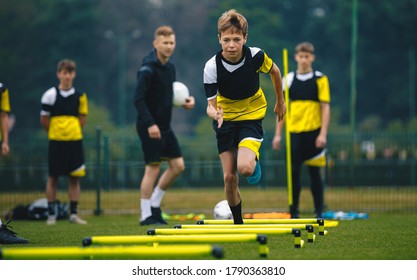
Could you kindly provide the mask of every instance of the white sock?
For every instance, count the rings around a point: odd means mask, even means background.
[[[151,207],[156,207],[154,208],[160,207],[161,203],[162,200],[166,192],[166,191],[163,190],[158,187],[160,186],[156,186],[152,194],[151,199]]]
[[[150,199],[142,199],[140,200],[141,212],[141,221],[142,221],[151,216],[151,203]]]
[[[2,222],[0,218],[0,227],[2,224]]]

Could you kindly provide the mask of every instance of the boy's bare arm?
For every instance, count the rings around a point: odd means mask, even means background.
[[[331,104],[322,102],[321,105],[321,127],[320,132],[316,140],[316,147],[322,148],[326,146],[327,142],[327,135],[330,119],[330,105]]]
[[[3,156],[5,156],[9,154],[8,133],[8,123],[9,119],[8,118],[8,114],[4,112],[1,112],[0,115],[0,121],[1,137],[2,135],[1,142],[1,152]]]
[[[274,137],[272,143],[272,148],[275,150],[279,150],[281,149],[282,131],[285,123],[285,119],[284,119],[280,121],[277,121],[275,128],[275,132]]]
[[[49,125],[50,123],[49,116],[47,116],[41,115],[40,120],[40,122],[43,128],[47,131],[49,130]]]
[[[8,143],[8,117],[7,113],[3,112],[1,112],[0,115],[0,125],[1,129],[2,141]]]
[[[271,79],[276,95],[276,103],[274,109],[274,111],[277,116],[278,121],[280,121],[284,118],[286,111],[286,107],[282,89],[282,84],[281,73],[277,65],[274,63],[271,69],[270,74]]]
[[[81,127],[85,127],[84,126],[86,122],[86,115],[79,115],[79,120]]]

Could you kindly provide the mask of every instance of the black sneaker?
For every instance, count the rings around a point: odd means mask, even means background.
[[[17,233],[11,230],[13,228],[8,224],[12,221],[10,220],[5,224],[1,224],[0,227],[0,244],[28,244],[29,242],[28,240],[20,237],[16,236]]]
[[[142,226],[147,225],[162,225],[154,216],[150,216],[145,219],[146,220],[140,221],[140,225]]]
[[[290,216],[291,214],[291,219],[296,219],[300,218],[299,213],[298,207],[296,207],[293,205],[292,204],[289,208]]]
[[[300,216],[298,212],[292,213],[290,211],[291,219],[296,219],[300,218]]]
[[[162,212],[160,208],[161,207],[151,207],[151,210],[152,216],[162,224],[168,224],[167,221],[165,221],[162,217]]]

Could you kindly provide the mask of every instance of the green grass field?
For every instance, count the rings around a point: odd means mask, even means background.
[[[319,236],[316,229],[316,242],[306,243],[302,249],[294,249],[294,237],[290,235],[267,236],[270,253],[267,259],[280,260],[417,260],[417,214],[416,210],[417,200],[417,189],[412,187],[408,188],[393,188],[327,188],[325,199],[328,210],[336,210],[364,212],[369,213],[369,218],[365,220],[340,221],[338,227],[328,228],[328,236]],[[17,247],[81,246],[83,237],[109,235],[146,235],[148,227],[142,227],[138,225],[139,192],[134,190],[124,191],[101,192],[101,207],[104,213],[99,216],[93,215],[96,205],[96,194],[92,191],[82,191],[80,205],[81,216],[88,220],[88,225],[83,226],[71,224],[65,220],[59,220],[55,226],[47,226],[44,221],[14,221],[10,224],[19,235],[30,240],[30,245],[0,245],[0,248]],[[201,189],[186,189],[174,188],[169,191],[164,199],[162,207],[168,214],[185,213],[204,213],[208,219],[212,218],[212,209],[217,202],[225,198],[223,192],[219,188]],[[287,210],[287,199],[286,190],[282,188],[269,188],[265,189],[241,188],[244,213],[283,211]],[[258,243],[221,244],[225,251],[224,259],[233,260],[259,260]],[[0,205],[9,210],[18,201],[24,205],[44,195],[40,193],[4,194],[0,195]],[[311,195],[308,190],[304,190],[301,195],[302,218],[311,217],[312,202]],[[180,221],[169,221],[169,225],[157,228],[172,228]],[[58,195],[61,201],[66,201],[66,193],[62,191]],[[303,231],[302,239],[306,241],[307,233]],[[195,223],[195,221],[186,221],[185,223]]]
[[[328,228],[328,234],[320,237],[317,232],[315,243],[305,243],[304,247],[299,249],[294,248],[293,236],[289,235],[268,236],[268,245],[270,252],[268,259],[296,260],[417,260],[417,229],[416,224],[417,214],[387,214],[379,213],[370,215],[369,219],[363,220],[340,221],[339,227]],[[16,221],[12,223],[13,228],[21,236],[31,240],[29,245],[10,245],[2,247],[74,246],[81,246],[83,237],[105,235],[145,235],[148,228],[138,226],[137,217],[132,215],[113,216],[88,216],[88,225],[83,226],[71,224],[65,220],[61,220],[54,226],[48,226],[42,221]],[[222,244],[225,254],[223,259],[236,260],[253,260],[260,259],[258,252],[258,243]],[[160,226],[157,228],[172,228],[179,221],[170,221],[167,226]],[[302,238],[306,241],[306,232],[302,233]]]
[[[365,212],[417,213],[417,187],[367,187],[339,188],[327,188],[325,192],[325,202],[328,210]],[[195,212],[211,215],[213,208],[217,202],[224,199],[223,187],[203,188],[181,188],[174,186],[167,193],[163,201],[162,209],[170,214]],[[246,213],[275,211],[282,212],[288,211],[288,197],[286,188],[280,187],[255,188],[250,187],[240,187],[243,203],[243,209]],[[138,189],[132,190],[122,190],[102,191],[100,195],[100,206],[105,214],[138,214],[140,194]],[[17,205],[22,204],[26,205],[31,203],[35,200],[45,196],[44,191],[33,192],[0,193],[0,216],[4,217],[5,213]],[[82,190],[79,206],[80,212],[89,214],[93,213],[97,206],[97,196],[95,191]],[[300,210],[307,215],[312,214],[313,205],[310,190],[306,187],[301,191],[300,202]],[[63,202],[68,201],[65,185],[58,194],[58,198]]]

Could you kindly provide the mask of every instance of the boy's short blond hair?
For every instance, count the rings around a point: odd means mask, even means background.
[[[76,65],[75,61],[74,61],[70,59],[63,59],[59,61],[57,67],[57,71],[59,72],[63,70],[67,70],[68,72],[72,72],[76,70]]]
[[[300,42],[295,48],[295,53],[304,52],[311,53],[309,54],[314,54],[314,45],[309,42]]]
[[[219,18],[218,23],[218,35],[221,35],[221,33],[227,30],[232,29],[231,32],[236,33],[242,32],[243,36],[246,36],[248,32],[248,23],[246,19],[242,14],[238,13],[234,8],[223,13],[221,17]]]
[[[155,40],[158,36],[166,36],[175,35],[175,33],[172,27],[171,26],[163,25],[164,26],[160,26],[155,30],[154,35]]]

